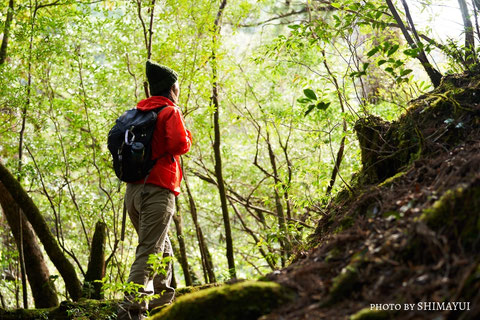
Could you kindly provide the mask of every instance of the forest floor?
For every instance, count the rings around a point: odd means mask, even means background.
[[[296,261],[281,271],[270,274],[268,278],[295,290],[299,298],[261,319],[480,319],[480,77],[463,75],[446,78],[441,87],[411,103],[405,114],[393,123],[386,123],[377,118],[362,124],[374,129],[366,141],[359,136],[362,147],[364,166],[369,163],[369,168],[359,175],[352,191],[340,193],[324,211],[311,241],[312,249],[299,253]],[[405,155],[393,151],[390,158],[384,154],[368,160],[370,151],[402,150],[409,149]],[[408,140],[412,143],[406,146],[404,140]],[[383,161],[390,162],[382,167]],[[415,143],[415,137],[422,137]]]

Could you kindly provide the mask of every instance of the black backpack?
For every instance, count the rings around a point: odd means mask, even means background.
[[[125,182],[134,182],[145,178],[153,167],[156,161],[151,159],[152,151],[151,144],[158,113],[167,106],[148,111],[141,111],[137,109],[132,109],[125,112],[116,120],[116,123],[109,132],[108,137],[108,148],[113,158],[113,166],[116,174],[119,179]]]

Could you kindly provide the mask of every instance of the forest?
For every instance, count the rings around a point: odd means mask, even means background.
[[[183,178],[169,232],[172,247],[176,300],[170,305],[148,311],[150,319],[480,319],[480,47],[479,0],[107,0],[0,0],[0,319],[117,319],[117,305],[126,292],[134,294],[140,289],[127,281],[139,239],[123,205],[126,185],[115,176],[106,136],[119,116],[149,96],[145,65],[147,59],[170,67],[178,73],[180,110],[194,139],[190,151],[181,156]],[[169,260],[158,253],[147,260],[155,272],[163,273]]]

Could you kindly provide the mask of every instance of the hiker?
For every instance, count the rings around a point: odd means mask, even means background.
[[[140,101],[137,106],[138,110],[147,111],[165,107],[159,111],[152,142],[152,159],[157,159],[152,169],[145,179],[126,185],[125,204],[132,223],[138,235],[138,244],[134,261],[131,267],[128,282],[142,285],[143,289],[139,289],[140,296],[156,294],[161,295],[148,303],[135,301],[135,296],[126,294],[123,302],[119,306],[118,319],[143,319],[143,314],[146,310],[171,303],[174,297],[175,291],[171,285],[172,277],[172,262],[167,263],[166,274],[153,274],[147,262],[150,254],[159,254],[164,257],[173,257],[172,250],[168,234],[169,225],[175,210],[175,197],[179,194],[182,173],[179,160],[179,156],[189,151],[192,139],[191,134],[185,127],[184,121],[178,105],[179,89],[176,72],[165,66],[146,61],[146,74],[149,85],[151,97]]]

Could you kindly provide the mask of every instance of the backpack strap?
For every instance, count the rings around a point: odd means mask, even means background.
[[[157,108],[151,110],[154,111],[157,113],[157,114],[167,107],[169,106],[167,105],[163,106]]]
[[[123,207],[122,224],[121,229],[121,233],[120,240],[123,242],[125,238],[125,234],[126,220],[126,214],[127,212],[125,200],[124,198]]]
[[[155,161],[154,162],[152,166],[148,172],[144,179],[144,184],[143,182],[144,188],[142,189],[145,189],[145,185],[148,178],[152,169],[156,162],[158,158],[153,160]],[[156,108],[150,111],[154,111],[157,115],[157,117],[159,113],[169,105],[165,105],[158,108]]]

